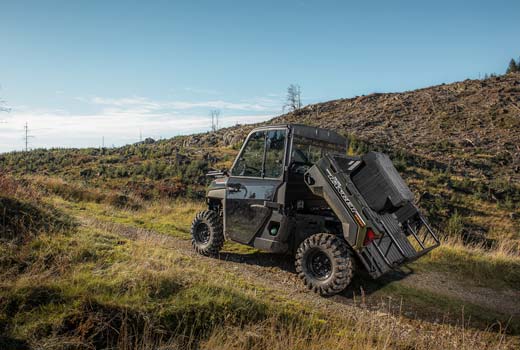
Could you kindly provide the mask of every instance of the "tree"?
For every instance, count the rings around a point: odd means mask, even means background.
[[[301,107],[301,90],[299,85],[295,84],[290,84],[287,90],[287,94],[286,103],[283,108],[288,107],[290,111],[294,111],[300,109]]]
[[[210,113],[212,122],[211,129],[213,132],[219,129],[219,121],[220,111],[218,110],[212,110]]]
[[[520,71],[520,66],[519,68],[518,64],[520,64],[520,60],[517,64],[514,59],[511,59],[508,67],[506,73],[507,74]]]

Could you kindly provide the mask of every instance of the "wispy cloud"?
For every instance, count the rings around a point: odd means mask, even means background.
[[[0,124],[0,152],[23,149],[23,125],[28,122],[30,131],[34,138],[30,140],[30,147],[76,147],[99,146],[103,136],[107,145],[121,145],[138,141],[140,130],[143,137],[164,138],[184,134],[206,131],[210,129],[209,109],[222,109],[219,123],[222,127],[263,121],[271,118],[278,114],[279,108],[277,101],[267,98],[256,98],[246,101],[232,102],[221,100],[195,101],[182,101],[176,100],[160,101],[138,96],[119,98],[95,97],[81,97],[75,99],[91,106],[94,111],[90,113],[73,113],[63,109],[47,109],[23,107],[14,108],[6,124]]]
[[[185,87],[183,90],[187,92],[195,94],[208,95],[215,95],[219,94],[219,92],[215,90],[209,89],[205,89],[189,87]]]
[[[200,108],[212,108],[243,111],[273,111],[273,104],[278,102],[272,99],[266,98],[261,100],[257,99],[252,102],[242,101],[244,102],[232,102],[221,100],[195,101],[181,101],[177,100],[163,101],[155,101],[147,98],[141,97],[109,98],[99,97],[93,97],[89,99],[81,98],[82,101],[97,105],[124,107],[129,106],[139,106],[155,110],[163,109],[182,110],[186,110]]]

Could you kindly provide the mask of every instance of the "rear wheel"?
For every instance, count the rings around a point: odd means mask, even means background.
[[[224,240],[222,222],[220,215],[215,211],[211,210],[206,210],[198,213],[192,223],[191,230],[192,240],[192,244],[195,250],[199,253],[206,256],[217,256],[224,243]]]
[[[344,240],[334,235],[325,233],[320,233],[311,236],[301,243],[296,253],[295,262],[296,270],[299,276],[307,287],[317,293],[324,296],[328,296],[336,294],[344,290],[350,282],[353,274],[353,267],[352,258],[349,252],[348,247]]]

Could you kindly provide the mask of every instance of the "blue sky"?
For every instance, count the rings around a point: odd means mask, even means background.
[[[364,1],[179,1],[51,1],[0,0],[0,95],[12,111],[0,115],[0,152],[22,148],[23,124],[27,121],[32,132],[31,147],[99,146],[103,135],[107,145],[120,145],[138,141],[139,133],[156,138],[208,130],[210,109],[221,110],[223,126],[264,120],[281,113],[287,86],[293,82],[301,85],[303,104],[376,92],[401,91],[482,76],[486,73],[503,73],[511,57],[520,57],[520,1]]]

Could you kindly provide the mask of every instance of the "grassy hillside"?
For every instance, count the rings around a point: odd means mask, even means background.
[[[362,284],[366,290],[345,304],[334,298],[325,300],[307,292],[292,280],[294,273],[284,271],[285,258],[264,254],[227,242],[220,259],[205,258],[193,253],[188,240],[190,219],[204,205],[183,200],[143,203],[139,209],[120,208],[108,198],[97,200],[97,189],[81,186],[84,199],[70,200],[67,195],[49,195],[42,188],[46,185],[68,188],[67,183],[41,179],[20,181],[7,176],[0,176],[0,204],[8,199],[21,204],[2,216],[0,232],[5,233],[12,224],[31,218],[30,223],[12,234],[2,235],[0,257],[0,348],[5,349],[85,349],[100,348],[139,349],[180,349],[187,348],[216,349],[345,349],[384,349],[388,348],[417,349],[478,348],[511,349],[519,345],[519,337],[510,335],[520,333],[520,320],[507,314],[484,308],[478,304],[399,284],[389,284],[385,293],[369,296],[371,284]],[[516,277],[520,261],[507,259],[508,268],[500,255],[475,251],[488,256],[474,267],[475,273],[489,268],[489,274],[479,274],[486,284],[510,267]],[[431,261],[450,268],[441,259],[443,254],[431,257]],[[453,256],[461,258],[460,248],[452,244]],[[26,207],[34,208],[40,215],[27,212]],[[424,269],[429,263],[424,263],[413,268]],[[357,286],[349,291],[356,293],[360,290]],[[452,261],[453,266],[464,263]]]
[[[349,153],[361,154],[369,150],[379,150],[389,154],[416,194],[420,205],[439,230],[447,234],[491,244],[497,239],[510,239],[514,245],[518,245],[520,233],[520,73],[482,80],[471,80],[401,93],[376,94],[309,105],[297,111],[276,118],[268,123],[300,123],[331,128],[347,136],[350,141]],[[125,202],[131,197],[146,200],[183,197],[201,198],[207,181],[203,174],[210,168],[229,167],[244,137],[253,126],[249,125],[219,130],[218,132],[179,137],[158,142],[136,144],[114,149],[67,149],[37,150],[27,153],[17,152],[0,155],[0,167],[10,173],[22,174],[55,175],[61,178],[120,192],[121,197],[113,199]]]
[[[349,153],[360,154],[372,149],[387,152],[416,195],[420,206],[443,236],[443,245],[414,264],[374,282],[361,274],[341,296],[325,299],[306,292],[295,276],[291,260],[227,242],[221,259],[207,259],[194,254],[189,244],[189,225],[196,211],[201,209],[208,168],[229,168],[246,134],[253,126],[238,126],[208,133],[106,149],[56,149],[0,154],[0,349],[57,348],[85,349],[106,347],[150,349],[155,348],[253,349],[324,348],[380,349],[515,348],[519,345],[520,321],[520,195],[519,163],[520,117],[520,74],[463,82],[402,93],[372,95],[320,103],[276,118],[268,123],[294,122],[332,128],[349,138]]]

